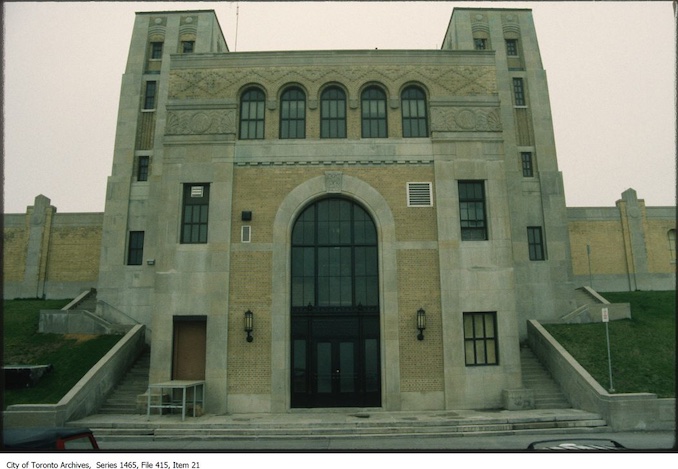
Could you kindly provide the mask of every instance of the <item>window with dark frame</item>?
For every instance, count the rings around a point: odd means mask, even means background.
[[[305,138],[305,109],[306,105],[305,94],[300,88],[295,87],[286,90],[281,96],[280,119],[280,139],[301,139]]]
[[[361,97],[362,127],[362,138],[384,138],[388,137],[387,130],[386,100],[386,94],[378,87],[373,86],[364,90]]]
[[[346,94],[338,87],[334,86],[324,90],[321,96],[321,121],[320,138],[346,138]]]
[[[426,102],[426,95],[420,88],[412,86],[405,89],[401,96],[401,105],[402,119],[403,137],[407,138],[414,137],[428,137],[428,128]]]
[[[264,139],[265,97],[263,92],[255,87],[244,92],[241,98],[240,115],[240,139]]]
[[[461,236],[461,241],[467,241],[488,240],[488,235],[486,216],[486,206],[484,185],[484,181],[458,181]]]
[[[487,40],[484,38],[474,38],[474,46],[475,50],[486,50],[487,46]]]
[[[545,260],[545,253],[543,235],[541,227],[527,227],[528,248],[529,252],[529,259],[532,261],[536,261]]]
[[[163,43],[161,42],[152,42],[151,45],[151,51],[150,58],[153,59],[162,59]]]
[[[181,244],[196,244],[207,243],[209,202],[209,184],[184,184],[182,214],[181,239]]]
[[[475,312],[471,313],[465,312],[463,316],[465,359],[465,366],[480,366],[499,365],[498,348],[497,321],[496,312]]]
[[[138,158],[137,177],[137,181],[148,181],[149,167],[150,157],[147,155],[140,155]]]
[[[513,78],[514,103],[515,106],[526,106],[525,96],[524,91],[524,84],[522,78]]]
[[[194,51],[194,49],[195,41],[190,40],[188,41],[182,41],[181,46],[182,44],[182,53],[186,54],[195,52]]]
[[[143,261],[144,231],[130,231],[129,233],[128,248],[127,265],[142,265]]]
[[[291,302],[293,312],[305,312],[310,306],[317,314],[343,312],[357,307],[361,311],[378,311],[379,298],[377,232],[370,215],[359,205],[346,199],[330,198],[321,200],[306,208],[296,221],[292,233],[292,264],[291,269],[292,283]]]
[[[521,159],[522,173],[523,177],[534,177],[533,170],[533,161],[531,152],[521,152]]]
[[[144,105],[143,110],[154,110],[156,105],[156,101],[157,81],[147,81],[145,88],[144,101]]]
[[[516,39],[506,39],[506,48],[507,56],[512,57],[516,57],[518,56],[518,52],[517,41]]]

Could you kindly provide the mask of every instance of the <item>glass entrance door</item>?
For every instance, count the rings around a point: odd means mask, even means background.
[[[378,318],[361,318],[345,319],[327,318],[297,318],[293,323],[292,360],[293,365],[292,388],[292,407],[360,407],[380,405],[380,377],[378,335]]]

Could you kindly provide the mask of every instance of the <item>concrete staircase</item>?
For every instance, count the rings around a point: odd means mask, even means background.
[[[597,414],[574,409],[510,411],[474,411],[470,410],[415,412],[395,412],[371,411],[363,410],[336,412],[293,412],[281,414],[254,414],[206,415],[181,421],[181,415],[146,416],[96,415],[69,423],[69,425],[90,427],[99,441],[131,439],[136,441],[173,440],[197,440],[300,439],[411,436],[418,435],[460,437],[466,435],[499,435],[532,434],[539,435],[573,433],[596,433],[610,430],[605,421]]]
[[[100,414],[114,414],[131,415],[140,413],[137,407],[137,396],[144,393],[148,389],[149,381],[150,355],[150,350],[147,348],[139,357],[124,377],[109,396],[98,412]]]
[[[525,346],[521,348],[521,363],[523,386],[534,391],[535,397],[535,409],[567,409],[572,407],[558,385],[553,379],[549,372],[540,362],[530,348]]]

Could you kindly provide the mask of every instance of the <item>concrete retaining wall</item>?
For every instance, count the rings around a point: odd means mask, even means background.
[[[143,325],[136,325],[56,404],[21,404],[9,406],[7,411],[3,412],[4,428],[11,428],[38,426],[49,427],[62,426],[68,421],[82,418],[93,413],[101,406],[108,395],[134,362],[141,352],[145,343],[145,329]]]
[[[646,393],[609,394],[536,320],[530,320],[527,325],[529,345],[542,363],[550,372],[568,398],[573,407],[600,414],[614,431],[655,430],[676,430],[675,398],[658,399],[656,394]]]

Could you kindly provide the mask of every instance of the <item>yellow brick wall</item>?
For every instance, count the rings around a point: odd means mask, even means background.
[[[406,392],[417,391],[421,392],[442,391],[444,387],[442,324],[440,305],[440,287],[438,254],[436,250],[399,250],[398,255],[398,289],[400,362],[401,391]],[[420,307],[426,311],[426,328],[423,341],[417,340],[416,315]]]
[[[432,182],[434,177],[432,165],[428,165],[401,167],[389,165],[385,166],[358,166],[337,165],[314,168],[306,166],[298,167],[243,167],[235,169],[234,176],[233,216],[232,223],[232,239],[239,243],[241,225],[246,224],[252,226],[252,242],[263,243],[271,243],[273,222],[281,200],[293,189],[309,179],[324,175],[326,171],[341,171],[346,175],[361,179],[379,191],[389,204],[395,220],[397,241],[429,241],[437,239],[437,228],[434,207],[430,208],[423,207],[407,208],[406,182]],[[247,210],[253,211],[252,222],[241,222],[241,212]]]
[[[28,231],[25,227],[19,228],[9,228],[5,227],[3,234],[3,281],[23,281],[24,277],[26,258],[28,239]]]
[[[574,275],[589,275],[589,266],[587,254],[587,241],[591,246],[591,271],[593,275],[600,274],[627,274],[627,268],[623,236],[620,223],[616,221],[575,221],[568,224],[571,248],[572,266]]]
[[[668,273],[675,272],[676,265],[675,258],[672,259],[668,235],[669,230],[675,229],[676,225],[675,221],[667,220],[647,220],[645,224],[645,240],[647,248],[648,262],[648,270],[652,273]]]
[[[55,227],[53,224],[51,233],[48,258],[46,268],[46,280],[53,282],[82,282],[91,281],[95,282],[98,277],[102,231],[102,226],[81,226]]]
[[[233,252],[231,258],[231,266],[228,351],[229,393],[238,394],[264,394],[271,392],[271,307],[272,257],[270,252]],[[253,313],[253,342],[247,343],[244,328],[244,314],[249,308]]]

